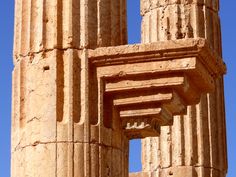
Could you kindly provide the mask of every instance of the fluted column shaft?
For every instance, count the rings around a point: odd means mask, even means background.
[[[105,46],[113,46],[127,43],[126,20],[126,5],[124,0],[16,0],[15,7],[14,68],[13,74],[12,129],[12,177],[94,177],[115,176],[120,177],[127,176],[128,172],[122,167],[128,164],[122,164],[122,166],[111,164],[113,162],[127,162],[127,154],[128,140],[119,138],[115,144],[112,140],[113,135],[111,129],[104,126],[103,122],[97,122],[95,126],[92,120],[97,118],[90,114],[92,109],[89,103],[90,81],[89,66],[87,54],[87,50]]]
[[[223,76],[215,80],[215,92],[203,95],[199,104],[195,105],[189,106],[187,110],[187,114],[183,116],[175,116],[173,126],[161,127],[161,132],[160,137],[154,138],[147,138],[142,141],[142,155],[143,171],[151,176],[164,177],[170,175],[174,177],[181,177],[185,176],[192,177],[225,177],[227,172],[226,132],[225,127],[224,92],[223,87]],[[146,43],[169,40],[174,40],[190,38],[205,38],[208,42],[214,52],[221,56],[221,41],[220,22],[218,14],[219,4],[219,0],[160,0],[141,0],[142,30],[142,43]]]
[[[112,1],[110,0],[70,0],[66,1],[60,0],[37,0],[33,1],[27,0],[17,0],[15,4],[15,29],[14,52],[14,56],[16,60],[21,56],[37,53],[48,50],[73,48],[77,49],[88,48],[94,48],[102,46],[111,46],[125,44],[127,43],[126,16],[126,7],[125,0]]]

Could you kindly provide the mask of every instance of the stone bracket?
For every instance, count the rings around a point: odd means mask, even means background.
[[[121,122],[122,128],[126,134],[130,139],[157,136],[159,132],[160,126],[172,124],[172,119],[174,115],[185,114],[186,106],[198,103],[202,93],[211,92],[214,88],[214,78],[221,74],[226,72],[225,66],[221,59],[212,53],[207,43],[204,39],[190,39],[184,40],[169,41],[147,44],[130,45],[104,48],[99,48],[88,51],[88,57],[91,71],[97,76],[93,76],[97,84],[98,90],[97,94],[98,98],[98,102],[101,108],[100,112],[104,121],[112,123],[113,115],[118,115]]]

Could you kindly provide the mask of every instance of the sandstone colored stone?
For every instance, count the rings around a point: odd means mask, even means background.
[[[185,1],[181,0],[141,0],[142,30],[142,44],[127,45],[126,0],[70,0],[66,1],[58,0],[16,0],[14,54],[13,89],[12,126],[12,177],[147,177],[184,177],[225,176],[227,170],[224,115],[223,76],[227,71],[221,56],[221,45],[220,26],[218,14],[218,1],[202,0]],[[129,162],[129,139],[143,138],[142,160],[143,168],[142,172],[129,174],[128,166]]]
[[[156,138],[143,140],[143,158],[143,171],[147,173],[151,177],[154,172],[156,177],[167,176],[169,171],[175,171],[171,176],[188,176],[193,177],[214,176],[226,176],[227,170],[227,158],[225,126],[224,96],[223,85],[223,75],[214,79],[215,87],[214,91],[207,94],[202,94],[200,103],[194,105],[188,106],[186,115],[178,116],[174,116],[173,126],[161,129],[161,136]],[[205,39],[215,55],[213,60],[217,61],[222,54],[221,47],[220,22],[218,17],[219,1],[214,1],[203,0],[199,1],[143,1],[142,8],[143,19],[142,24],[142,41],[145,43],[167,40],[171,40],[182,39],[186,40],[200,37]],[[187,170],[192,167],[194,167],[193,170]],[[216,171],[220,172],[217,175]],[[197,85],[201,84],[199,81]],[[151,151],[149,146],[152,147]],[[156,8],[150,8],[154,6]]]

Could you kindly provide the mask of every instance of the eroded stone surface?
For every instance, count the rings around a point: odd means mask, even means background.
[[[222,76],[226,71],[221,55],[220,39],[218,15],[218,1],[201,0],[187,1],[161,1],[153,0],[141,1],[142,27],[142,44],[130,45],[122,45],[127,43],[126,24],[126,9],[125,0],[112,1],[108,0],[91,1],[87,0],[71,0],[67,1],[55,0],[16,0],[15,27],[13,87],[12,130],[12,177],[128,177],[129,140],[136,138],[146,138],[143,142],[143,172],[129,175],[133,177],[164,177],[169,176],[180,177],[184,175],[190,177],[202,177],[210,174],[217,175],[217,173],[224,175],[226,171],[226,159],[223,102],[223,90]],[[221,150],[218,145],[224,145]]]
[[[220,77],[214,79],[215,87],[214,91],[210,93],[202,95],[200,103],[188,107],[186,115],[174,117],[173,126],[167,127],[163,127],[160,132],[160,137],[152,138],[146,138],[142,144],[143,173],[148,174],[148,177],[155,176],[160,177],[169,175],[174,177],[185,176],[195,177],[212,176],[226,176],[227,170],[227,158],[225,126],[224,100],[223,83],[222,74]],[[161,1],[144,1],[141,8],[143,16],[142,27],[142,42],[145,43],[170,40],[179,39],[186,41],[190,38],[196,38],[200,37],[206,39],[212,51],[216,54],[212,61],[217,61],[218,56],[222,56],[221,46],[220,23],[218,15],[219,5],[219,1],[204,0],[196,1]],[[198,85],[202,85],[199,81]],[[171,172],[171,175],[167,173]]]

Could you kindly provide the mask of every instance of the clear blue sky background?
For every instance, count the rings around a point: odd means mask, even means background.
[[[0,177],[10,177],[10,131],[11,109],[11,73],[13,68],[12,61],[13,32],[14,0],[1,0],[0,3],[0,75],[0,145]],[[227,126],[228,152],[229,168],[228,177],[236,177],[236,91],[236,43],[236,0],[227,1],[221,0],[221,14],[220,12],[222,26],[223,44],[223,56],[228,68],[228,73],[225,77],[225,90],[226,104]],[[140,40],[140,28],[139,5],[139,0],[128,0],[129,20],[129,43],[138,43]],[[140,141],[132,141],[131,146],[130,165],[130,171],[139,171],[141,167],[140,160],[140,149]]]

